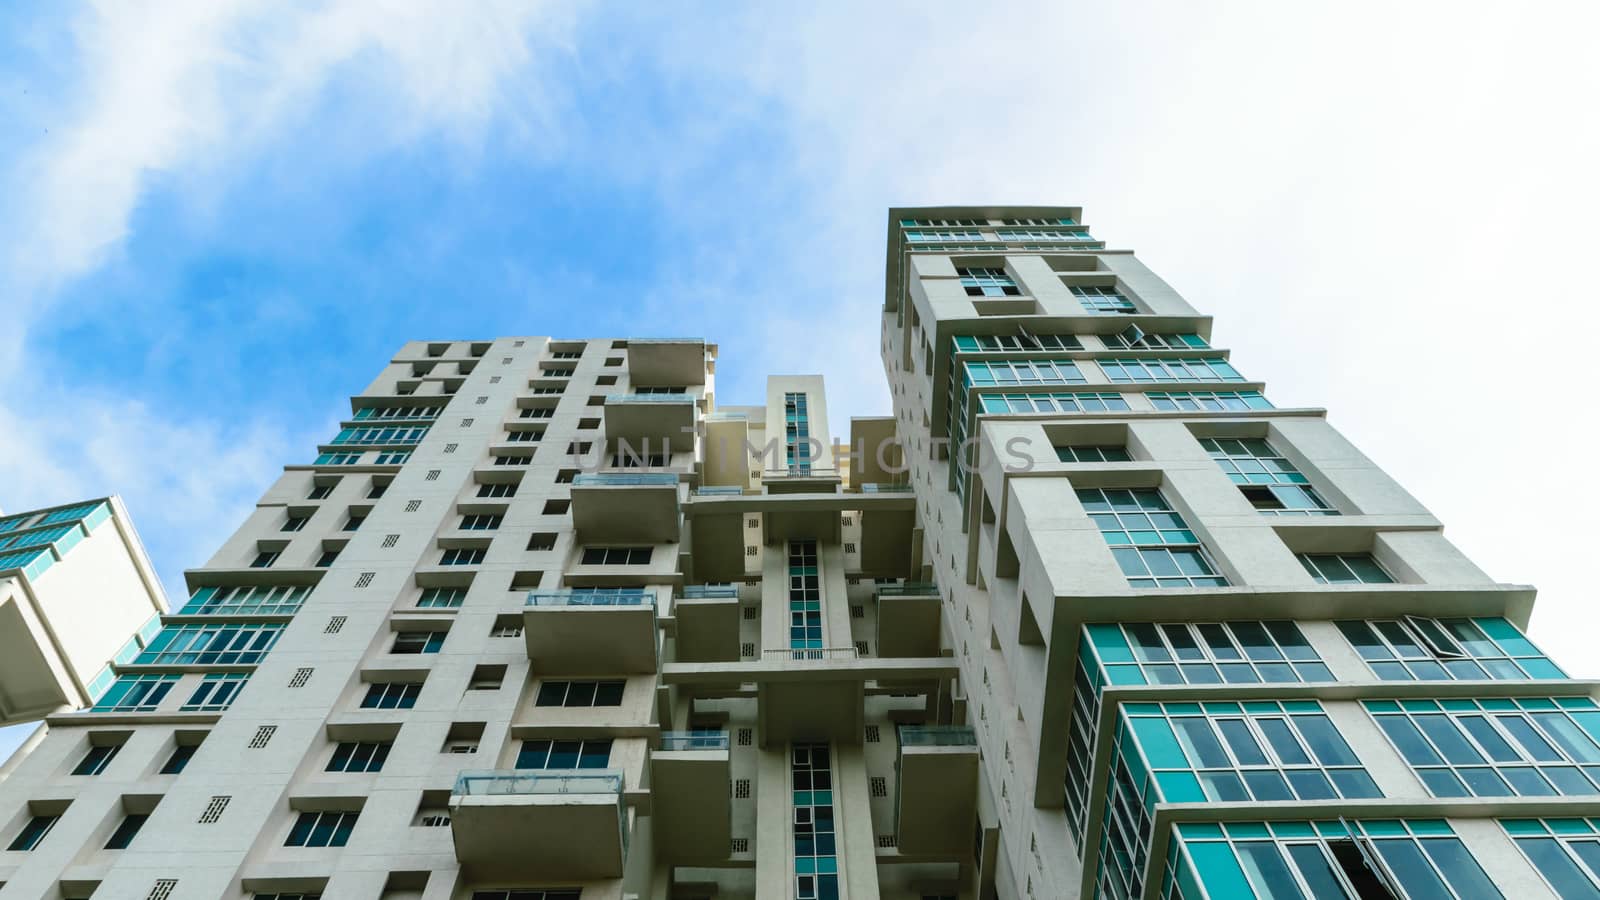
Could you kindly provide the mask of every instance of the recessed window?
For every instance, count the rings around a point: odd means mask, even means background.
[[[122,744],[119,740],[115,743],[109,743],[91,746],[85,755],[74,768],[71,774],[77,776],[92,776],[101,774],[120,751]]]
[[[546,681],[542,683],[536,701],[536,707],[565,707],[572,708],[621,706],[625,683],[621,680],[602,681]]]
[[[570,507],[570,500],[564,499],[554,499],[546,501],[541,512],[546,515],[563,515],[567,513]]]
[[[601,769],[608,766],[612,744],[612,739],[589,739],[585,740],[523,740],[515,765],[516,769]]]
[[[344,525],[342,530],[348,532],[353,532],[358,530],[365,519],[365,514],[353,511],[349,515]]]
[[[460,548],[447,548],[442,552],[440,564],[445,566],[474,565],[482,563],[486,555],[486,549],[479,547],[464,547]]]
[[[501,515],[495,514],[474,514],[463,516],[458,527],[462,530],[479,531],[496,530],[501,526],[503,519]]]
[[[338,743],[325,769],[327,772],[365,773],[381,771],[393,743],[389,741],[355,741]]]
[[[535,533],[530,536],[527,548],[528,551],[549,551],[555,548],[557,537],[557,533]]]
[[[103,847],[108,850],[117,850],[126,849],[131,843],[148,818],[148,814],[142,813],[130,813],[125,816]]]
[[[294,847],[341,847],[345,846],[360,814],[354,811],[301,812],[284,845]]]
[[[386,492],[390,482],[386,480],[381,481],[375,478],[370,487],[367,496],[368,499],[377,499],[382,497]]]
[[[303,529],[310,517],[301,515],[289,515],[279,530],[285,532],[297,532]]]
[[[379,682],[370,684],[360,706],[369,709],[409,709],[413,707],[422,687],[421,682]]]
[[[653,547],[588,547],[584,549],[581,559],[581,565],[647,565],[650,561]]]
[[[330,567],[337,558],[341,549],[340,546],[323,550],[316,563],[316,567]]]
[[[477,752],[485,727],[485,722],[457,722],[451,724],[440,752],[448,754],[472,754]]]
[[[506,482],[508,483],[497,483],[483,484],[478,487],[477,494],[478,498],[508,498],[516,496],[517,483]]]
[[[1139,312],[1132,301],[1110,286],[1072,286],[1071,290],[1081,304],[1091,313],[1108,314],[1131,314]]]
[[[1131,460],[1126,447],[1111,445],[1070,445],[1054,447],[1060,462],[1090,463],[1109,462],[1126,462]]]
[[[503,663],[498,665],[479,665],[474,668],[467,690],[472,691],[492,691],[497,690],[501,687],[506,671],[506,667]]]
[[[177,744],[172,752],[160,770],[160,774],[180,774],[198,749],[199,744]]]
[[[1001,268],[991,267],[970,267],[957,269],[960,282],[967,295],[991,297],[1008,296],[1021,296],[1022,292],[1013,280]]]
[[[439,652],[447,636],[447,631],[407,631],[397,633],[390,651],[396,654],[431,654]]]
[[[1201,438],[1200,443],[1256,509],[1272,514],[1288,516],[1339,515],[1309,484],[1309,480],[1285,457],[1263,439]]]
[[[1372,584],[1393,583],[1394,579],[1378,564],[1370,554],[1296,554],[1308,573],[1320,584]]]
[[[314,500],[319,500],[324,499],[330,496],[337,482],[330,483],[320,483],[314,484],[309,494],[307,499]]]
[[[1097,525],[1131,586],[1137,588],[1205,587],[1226,586],[1228,582],[1216,569],[1198,538],[1157,489],[1080,489],[1076,492],[1080,502]]]
[[[577,427],[581,430],[591,430],[600,428],[601,420],[597,418],[580,418]],[[581,451],[584,455],[588,453],[588,444],[583,444],[584,449]]]
[[[431,587],[422,591],[417,603],[418,608],[458,608],[463,604],[467,589],[460,587]]]
[[[53,828],[60,818],[59,814],[33,815],[8,847],[8,851],[30,851],[36,848]]]
[[[604,363],[606,367],[612,367],[621,366],[623,362],[622,358],[618,357],[607,357]]]
[[[252,561],[249,567],[254,568],[265,568],[270,567],[276,562],[280,555],[280,551],[272,550],[263,550],[258,552],[257,556]]]

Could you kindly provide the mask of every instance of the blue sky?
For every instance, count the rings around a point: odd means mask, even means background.
[[[1533,633],[1576,672],[1600,674],[1587,645],[1595,485],[1559,475],[1592,463],[1593,427],[1572,409],[1588,400],[1587,342],[1554,338],[1600,333],[1587,262],[1597,239],[1600,76],[1589,62],[1594,4],[1370,4],[1192,3],[931,5],[925,3],[673,4],[670,14],[634,4],[211,0],[134,5],[112,3],[10,3],[0,18],[0,304],[0,505],[13,510],[115,491],[123,494],[168,585],[205,559],[285,463],[305,461],[383,360],[406,339],[693,334],[721,343],[720,396],[750,402],[767,371],[825,373],[838,420],[888,409],[876,352],[886,206],[968,202],[1056,202],[1083,206],[1097,237],[1130,248],[1219,322],[1215,336],[1280,405],[1316,405],[1435,511],[1463,550],[1497,578],[1542,586]]]

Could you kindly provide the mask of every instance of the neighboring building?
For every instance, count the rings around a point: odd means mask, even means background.
[[[1210,340],[1210,323],[1129,254],[1094,242],[1073,207],[892,210],[881,335],[895,415],[851,420],[848,447],[835,447],[820,377],[771,376],[763,406],[718,405],[714,346],[697,340],[410,342],[355,399],[349,421],[305,464],[291,466],[207,565],[186,575],[192,595],[89,712],[51,717],[52,731],[0,789],[0,898],[504,900],[985,898],[1600,897],[1600,706],[1522,637],[1534,591],[1491,581],[1442,538],[1439,522],[1327,425],[1319,409],[1275,409]]]
[[[144,639],[160,624],[156,616],[167,611],[165,597],[120,497],[109,497],[0,517],[0,726],[35,721],[50,714],[90,706],[114,679],[109,663],[127,661],[142,648]]]

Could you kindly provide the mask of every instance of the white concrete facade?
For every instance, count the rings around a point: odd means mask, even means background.
[[[1440,523],[1311,409],[1275,409],[1210,341],[1210,321],[1131,255],[1094,241],[1074,207],[891,210],[881,339],[894,416],[853,419],[836,449],[820,376],[771,375],[761,406],[719,403],[714,346],[695,339],[559,340],[540,337],[407,344],[353,402],[350,421],[308,464],[291,465],[209,563],[186,574],[194,594],[147,652],[120,665],[111,703],[51,719],[52,731],[0,789],[0,898],[425,898],[429,900],[758,900],[1352,896],[1555,897],[1568,874],[1528,854],[1563,853],[1576,875],[1600,779],[1600,715],[1593,684],[1569,680],[1522,637],[1534,591],[1491,581],[1444,538]],[[1419,764],[1403,720],[1472,730],[1473,753],[1524,753],[1543,732],[1551,758]]]

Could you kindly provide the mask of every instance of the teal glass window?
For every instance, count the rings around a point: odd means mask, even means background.
[[[1137,897],[1143,892],[1143,878],[1157,802],[1222,802],[1364,799],[1380,796],[1377,787],[1316,701],[1256,701],[1244,703],[1206,703],[1132,704],[1120,710],[1102,828],[1098,896]],[[1245,863],[1266,866],[1275,856],[1252,860],[1246,854]]]
[[[968,296],[998,297],[1003,296],[1021,296],[1022,292],[1013,280],[1003,269],[995,267],[966,267],[957,269],[960,282]]]
[[[793,857],[796,900],[838,900],[840,895],[838,856],[832,794],[831,750],[828,744],[796,744],[791,746],[791,784],[793,803]]]
[[[373,464],[380,465],[402,465],[410,459],[412,451],[408,450],[400,451],[394,450],[378,452]]]
[[[1153,392],[1145,394],[1156,410],[1167,411],[1204,412],[1262,410],[1275,408],[1259,391],[1213,392]]]
[[[1208,343],[1197,334],[1149,334],[1135,327],[1117,333],[1099,335],[1109,349],[1170,350],[1210,349]]]
[[[935,229],[927,228],[908,228],[903,231],[906,240],[915,243],[968,242],[976,242],[985,240],[981,231],[970,228]]]
[[[1126,462],[1132,460],[1125,446],[1099,445],[1071,445],[1054,447],[1059,461],[1081,463]]]
[[[159,774],[178,774],[182,772],[198,748],[199,744],[177,744],[168,758],[160,769]]]
[[[1032,241],[1073,243],[1090,242],[1094,240],[1089,232],[1081,229],[1047,228],[1028,227],[1030,228],[1010,228],[1000,229],[997,233],[1000,240],[1008,242],[1017,242]]]
[[[133,662],[139,665],[239,665],[259,663],[281,635],[284,624],[264,624],[171,625],[163,628],[150,641]]]
[[[1110,623],[1085,631],[1094,645],[1119,641],[1128,648],[1128,662],[1105,662],[1111,683],[1184,684],[1222,684],[1318,682],[1335,680],[1330,672],[1293,621],[1236,621],[1208,623]]]
[[[355,465],[359,463],[363,454],[356,452],[325,452],[318,455],[314,461],[314,465]]]
[[[1545,820],[1536,819],[1504,820],[1501,824],[1528,860],[1562,900],[1600,900],[1600,837],[1593,820],[1573,818]]]
[[[481,564],[486,556],[486,548],[480,547],[458,547],[445,549],[441,555],[440,564],[448,566],[459,565],[472,565]]]
[[[984,394],[980,396],[982,412],[990,414],[1023,414],[1125,411],[1130,407],[1120,394],[1078,392],[1074,393],[1044,393]]]
[[[385,421],[393,420],[435,419],[442,407],[426,406],[407,407],[386,406],[382,407],[367,407],[357,410],[352,419],[358,421],[379,420]]]
[[[1408,700],[1396,704],[1370,700],[1365,704],[1372,717],[1434,797],[1600,796],[1600,710],[1589,697],[1548,698]]]
[[[964,387],[1077,384],[1086,380],[1072,360],[1025,360],[978,362],[968,362],[964,364]]]
[[[237,697],[249,678],[249,673],[212,673],[204,676],[201,682],[180,708],[183,711],[225,711]]]
[[[790,541],[788,565],[789,585],[790,649],[820,649],[825,647],[819,565],[816,542],[812,540]]]
[[[1318,584],[1376,584],[1393,583],[1394,579],[1382,568],[1370,554],[1296,554],[1306,570]]]
[[[467,589],[456,587],[432,587],[424,590],[416,603],[419,608],[458,608],[463,604]]]
[[[1567,676],[1506,619],[1494,617],[1476,618],[1432,618],[1408,616],[1401,619],[1338,621],[1337,626],[1380,680],[1390,680],[1561,679]]]
[[[1281,898],[1332,900],[1389,897],[1405,900],[1503,900],[1503,895],[1443,820],[1384,820],[1352,822],[1314,822],[1230,823],[1204,832],[1192,825],[1179,825],[1163,876],[1162,900],[1201,896],[1201,887],[1212,897],[1276,899]]]
[[[1227,579],[1218,573],[1198,538],[1156,489],[1077,489],[1078,499],[1100,529],[1130,585],[1135,588],[1208,587],[1227,586]]]
[[[1263,439],[1202,438],[1200,444],[1262,514],[1285,516],[1339,515],[1309,484],[1309,480],[1285,457]]]
[[[528,888],[521,889],[478,891],[473,892],[471,900],[580,900],[581,888],[550,889]]]
[[[154,711],[181,676],[174,674],[146,674],[130,675],[126,674],[118,677],[112,685],[97,701],[93,707],[95,711],[119,712]]]
[[[1106,376],[1112,383],[1151,382],[1238,382],[1246,379],[1226,361],[1220,358],[1153,359],[1106,359],[1097,362]]]
[[[787,471],[793,475],[811,475],[813,449],[809,429],[808,399],[804,392],[785,393],[785,446]]]
[[[1077,336],[1069,334],[1035,334],[1024,333],[1015,335],[960,335],[952,338],[954,352],[961,353],[988,352],[1021,352],[1083,350],[1083,345]]]
[[[1071,290],[1081,304],[1089,313],[1102,314],[1133,314],[1139,312],[1134,303],[1112,286],[1084,286],[1074,285]]]
[[[394,445],[417,444],[429,431],[428,426],[400,426],[392,427],[370,426],[351,426],[341,430],[330,443],[334,445]]]

